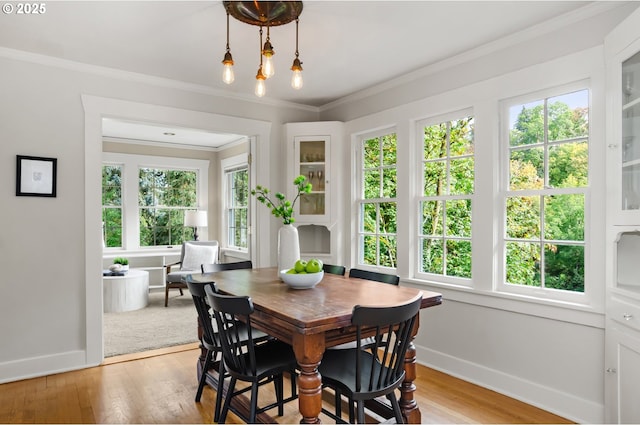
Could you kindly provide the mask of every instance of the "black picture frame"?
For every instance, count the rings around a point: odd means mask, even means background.
[[[56,197],[57,187],[57,158],[51,158],[21,155],[16,155],[16,196]]]

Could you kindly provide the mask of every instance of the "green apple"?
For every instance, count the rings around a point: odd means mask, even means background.
[[[307,273],[317,273],[323,270],[323,264],[321,260],[315,259],[310,259],[307,263],[306,267],[305,269]]]
[[[301,259],[297,261],[296,262],[294,266],[294,267],[297,273],[298,273],[302,272],[306,270],[307,262],[307,261]]]
[[[296,268],[292,268],[290,269],[285,273],[290,274],[295,274],[298,272],[294,269]]]
[[[307,272],[303,270],[303,271],[296,273],[299,274],[307,274]]]

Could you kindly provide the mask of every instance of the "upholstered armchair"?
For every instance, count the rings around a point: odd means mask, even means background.
[[[182,244],[180,260],[174,263],[165,265],[166,269],[165,296],[165,307],[168,307],[168,297],[170,289],[179,289],[182,296],[184,290],[187,286],[183,278],[189,274],[200,273],[202,264],[207,264],[218,263],[219,245],[218,241],[189,241]]]

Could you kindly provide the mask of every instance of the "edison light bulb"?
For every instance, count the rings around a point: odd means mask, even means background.
[[[303,85],[303,83],[302,72],[298,70],[294,70],[292,75],[291,84],[294,89],[300,89]]]
[[[234,80],[234,75],[233,68],[234,62],[231,54],[227,47],[227,51],[224,56],[224,58],[222,62],[223,66],[223,72],[222,77],[223,81],[227,84],[231,84]]]
[[[291,81],[291,85],[295,90],[299,89],[303,86],[302,71],[301,61],[296,57],[293,62],[291,69],[293,72]]]
[[[235,79],[233,69],[233,65],[231,64],[225,63],[223,66],[223,72],[222,77],[223,81],[227,84],[231,84],[234,80]]]
[[[263,97],[266,93],[266,89],[265,80],[263,79],[257,78],[256,81],[255,91],[255,95],[259,97]]]
[[[265,58],[263,63],[262,68],[263,75],[267,78],[269,78],[273,76],[275,72],[272,56],[273,55],[265,55],[264,58]]]

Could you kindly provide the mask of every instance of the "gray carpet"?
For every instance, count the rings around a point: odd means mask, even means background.
[[[164,291],[154,291],[149,294],[149,304],[146,308],[134,311],[118,313],[104,313],[104,323],[103,327],[104,341],[104,356],[108,357],[191,343],[197,341],[197,313],[190,294],[188,290],[183,290],[185,295],[181,296],[178,290],[171,290],[169,294],[169,306],[164,308]]]

